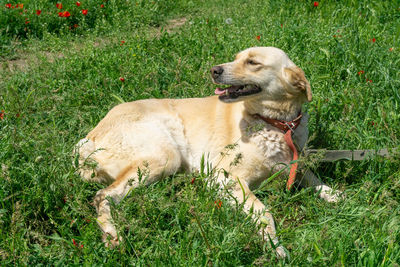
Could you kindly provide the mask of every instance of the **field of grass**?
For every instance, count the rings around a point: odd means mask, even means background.
[[[316,7],[313,1],[165,0],[148,1],[82,0],[79,8],[74,1],[63,1],[63,12],[70,10],[71,17],[59,17],[55,1],[24,1],[22,7],[9,8],[21,2],[0,1],[0,265],[71,265],[232,266],[248,265],[263,266],[280,265],[311,266],[400,266],[400,156],[394,153],[390,158],[356,162],[320,163],[313,171],[331,186],[345,191],[346,199],[334,205],[320,200],[309,188],[286,193],[284,177],[273,181],[256,195],[271,209],[276,221],[279,239],[289,252],[290,258],[280,261],[257,235],[254,223],[239,208],[229,205],[207,177],[207,173],[180,174],[148,187],[139,187],[113,209],[114,220],[125,241],[114,251],[104,247],[96,220],[96,212],[91,202],[102,185],[85,183],[74,173],[72,147],[94,127],[109,109],[123,101],[151,98],[186,98],[212,95],[215,89],[208,72],[212,66],[232,60],[237,52],[251,46],[275,46],[284,50],[294,62],[304,70],[311,84],[314,100],[305,107],[310,115],[310,136],[309,147],[333,149],[372,149],[400,147],[400,6],[398,1],[320,1]],[[81,9],[88,9],[87,17],[82,16]]]

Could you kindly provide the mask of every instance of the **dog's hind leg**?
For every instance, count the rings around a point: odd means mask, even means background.
[[[103,240],[107,246],[113,247],[119,244],[122,239],[117,233],[116,229],[112,221],[109,198],[111,198],[114,203],[119,203],[130,191],[141,183],[148,185],[164,177],[175,173],[179,168],[181,164],[181,158],[178,150],[165,151],[165,147],[162,152],[156,157],[152,157],[142,158],[133,162],[119,173],[115,181],[108,187],[99,191],[94,198],[94,204],[98,213],[97,221],[104,234],[103,235]],[[110,238],[110,243],[108,243],[108,235]]]

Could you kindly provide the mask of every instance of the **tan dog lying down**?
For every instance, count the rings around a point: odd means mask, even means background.
[[[252,192],[262,181],[285,166],[279,163],[289,164],[292,159],[292,152],[284,140],[282,131],[259,119],[255,114],[270,118],[291,121],[299,115],[303,103],[311,100],[311,90],[302,70],[294,64],[282,50],[271,47],[255,47],[240,52],[232,62],[213,67],[211,73],[215,83],[229,85],[226,89],[216,88],[216,96],[203,98],[181,99],[155,99],[143,100],[122,104],[113,108],[86,137],[77,144],[77,149],[80,155],[80,174],[86,180],[110,184],[107,188],[100,190],[94,200],[98,213],[98,223],[103,232],[111,237],[111,245],[117,245],[120,240],[110,214],[110,204],[106,197],[111,197],[117,204],[133,188],[138,186],[138,169],[149,169],[149,175],[145,183],[149,184],[183,169],[187,171],[198,170],[203,155],[208,155],[209,160],[216,170],[226,170],[230,178],[226,178],[222,171],[217,172],[217,181],[222,185],[231,181],[231,193],[240,203],[244,202],[244,210],[249,213],[252,207],[254,220],[268,223],[267,227],[260,229],[260,234],[268,235],[277,246],[276,253],[283,258],[286,252],[277,240],[273,217],[266,207]],[[300,148],[304,145],[308,137],[307,118],[303,116],[300,125],[294,132],[293,138]],[[303,179],[309,185],[317,186],[321,196],[329,201],[336,201],[336,195],[329,195],[329,188],[311,176]],[[228,145],[235,144],[233,152],[221,155]],[[86,163],[95,161],[95,166],[89,167]]]

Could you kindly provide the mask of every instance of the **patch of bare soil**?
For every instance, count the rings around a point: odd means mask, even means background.
[[[187,22],[187,18],[183,17],[175,19],[173,19],[169,20],[165,26],[156,28],[155,30],[151,31],[151,36],[156,37],[160,37],[163,30],[169,33],[171,33],[175,32]]]
[[[0,69],[7,69],[11,71],[11,72],[20,71],[26,71],[28,68],[28,64],[26,59],[19,58],[19,59],[8,60],[1,62],[0,63]]]
[[[38,53],[22,53],[18,58],[10,60],[0,61],[0,70],[7,70],[11,72],[24,71],[28,70],[30,64],[36,64],[39,60],[40,57],[44,57],[49,63],[53,63],[57,59],[64,58],[64,54],[60,52],[43,51]],[[187,18],[183,17],[167,21],[166,25],[162,27],[154,28],[149,29],[150,36],[156,38],[160,37],[162,32],[165,31],[169,33],[175,32],[187,22]],[[93,42],[93,46],[98,47],[106,46],[108,44],[112,42],[112,40],[104,39],[98,39]],[[78,51],[83,47],[81,43],[71,44],[71,49],[75,49]]]
[[[48,62],[53,63],[56,59],[63,58],[65,58],[63,54],[59,52],[55,53],[56,52],[43,51],[43,52],[31,54],[26,54],[22,53],[19,58],[0,62],[0,69],[7,70],[11,72],[23,71],[27,71],[29,69],[29,65],[38,63],[40,57],[44,57]]]
[[[171,32],[176,29],[182,26],[186,23],[187,19],[185,17],[181,17],[183,18],[173,19],[168,21],[167,26],[166,28],[167,32]]]

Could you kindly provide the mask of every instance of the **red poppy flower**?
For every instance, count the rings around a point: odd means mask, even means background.
[[[86,16],[88,12],[88,9],[83,9],[82,12],[82,14]]]
[[[281,28],[283,28],[283,24],[280,24]]]
[[[8,8],[12,8],[12,5],[9,3],[8,2],[5,6]]]
[[[125,82],[125,79],[122,77],[121,77],[118,79],[122,82]]]
[[[319,3],[320,2],[315,1],[313,5],[315,6],[313,7],[318,7]]]
[[[76,246],[77,246],[77,244],[75,240],[76,239],[72,239],[73,245]]]
[[[62,3],[56,3],[56,7],[59,9],[62,9],[63,8]]]
[[[21,8],[22,9],[24,5],[22,4],[18,4],[17,3],[16,8]]]
[[[362,69],[361,71],[358,72],[358,75],[361,75],[365,73]]]
[[[372,38],[371,40],[374,44],[376,42],[376,38]]]
[[[126,43],[125,42],[125,41],[122,40],[120,44],[121,46]]]
[[[104,4],[101,4],[100,7],[103,8],[104,8]]]
[[[78,24],[74,24],[73,27],[76,28],[80,26]]]
[[[0,115],[0,119],[3,120],[4,119],[5,111],[3,110],[1,110]]]
[[[195,180],[195,178],[192,178],[191,183],[192,184],[194,184]]]
[[[76,4],[78,7],[82,4],[80,2],[76,2]]]
[[[369,83],[372,83],[372,80],[367,80],[369,79],[365,80]]]
[[[40,15],[42,11],[40,10],[36,10],[36,14],[39,16]]]
[[[58,13],[59,17],[70,17],[71,15],[71,13],[67,11],[63,11],[65,12],[60,12]]]
[[[221,208],[222,204],[222,201],[220,200],[217,201],[219,202],[215,201],[214,202],[214,203],[217,209]]]
[[[71,15],[71,13],[67,11],[63,11],[65,12],[58,12],[58,16],[61,17],[70,17]]]
[[[255,39],[260,40],[261,36],[259,35],[255,37],[257,38]]]
[[[25,21],[25,24],[28,24],[29,22],[30,21]]]
[[[392,52],[393,50],[392,46],[390,49],[389,47],[389,51]]]
[[[334,35],[332,36],[335,38],[338,36]]]

